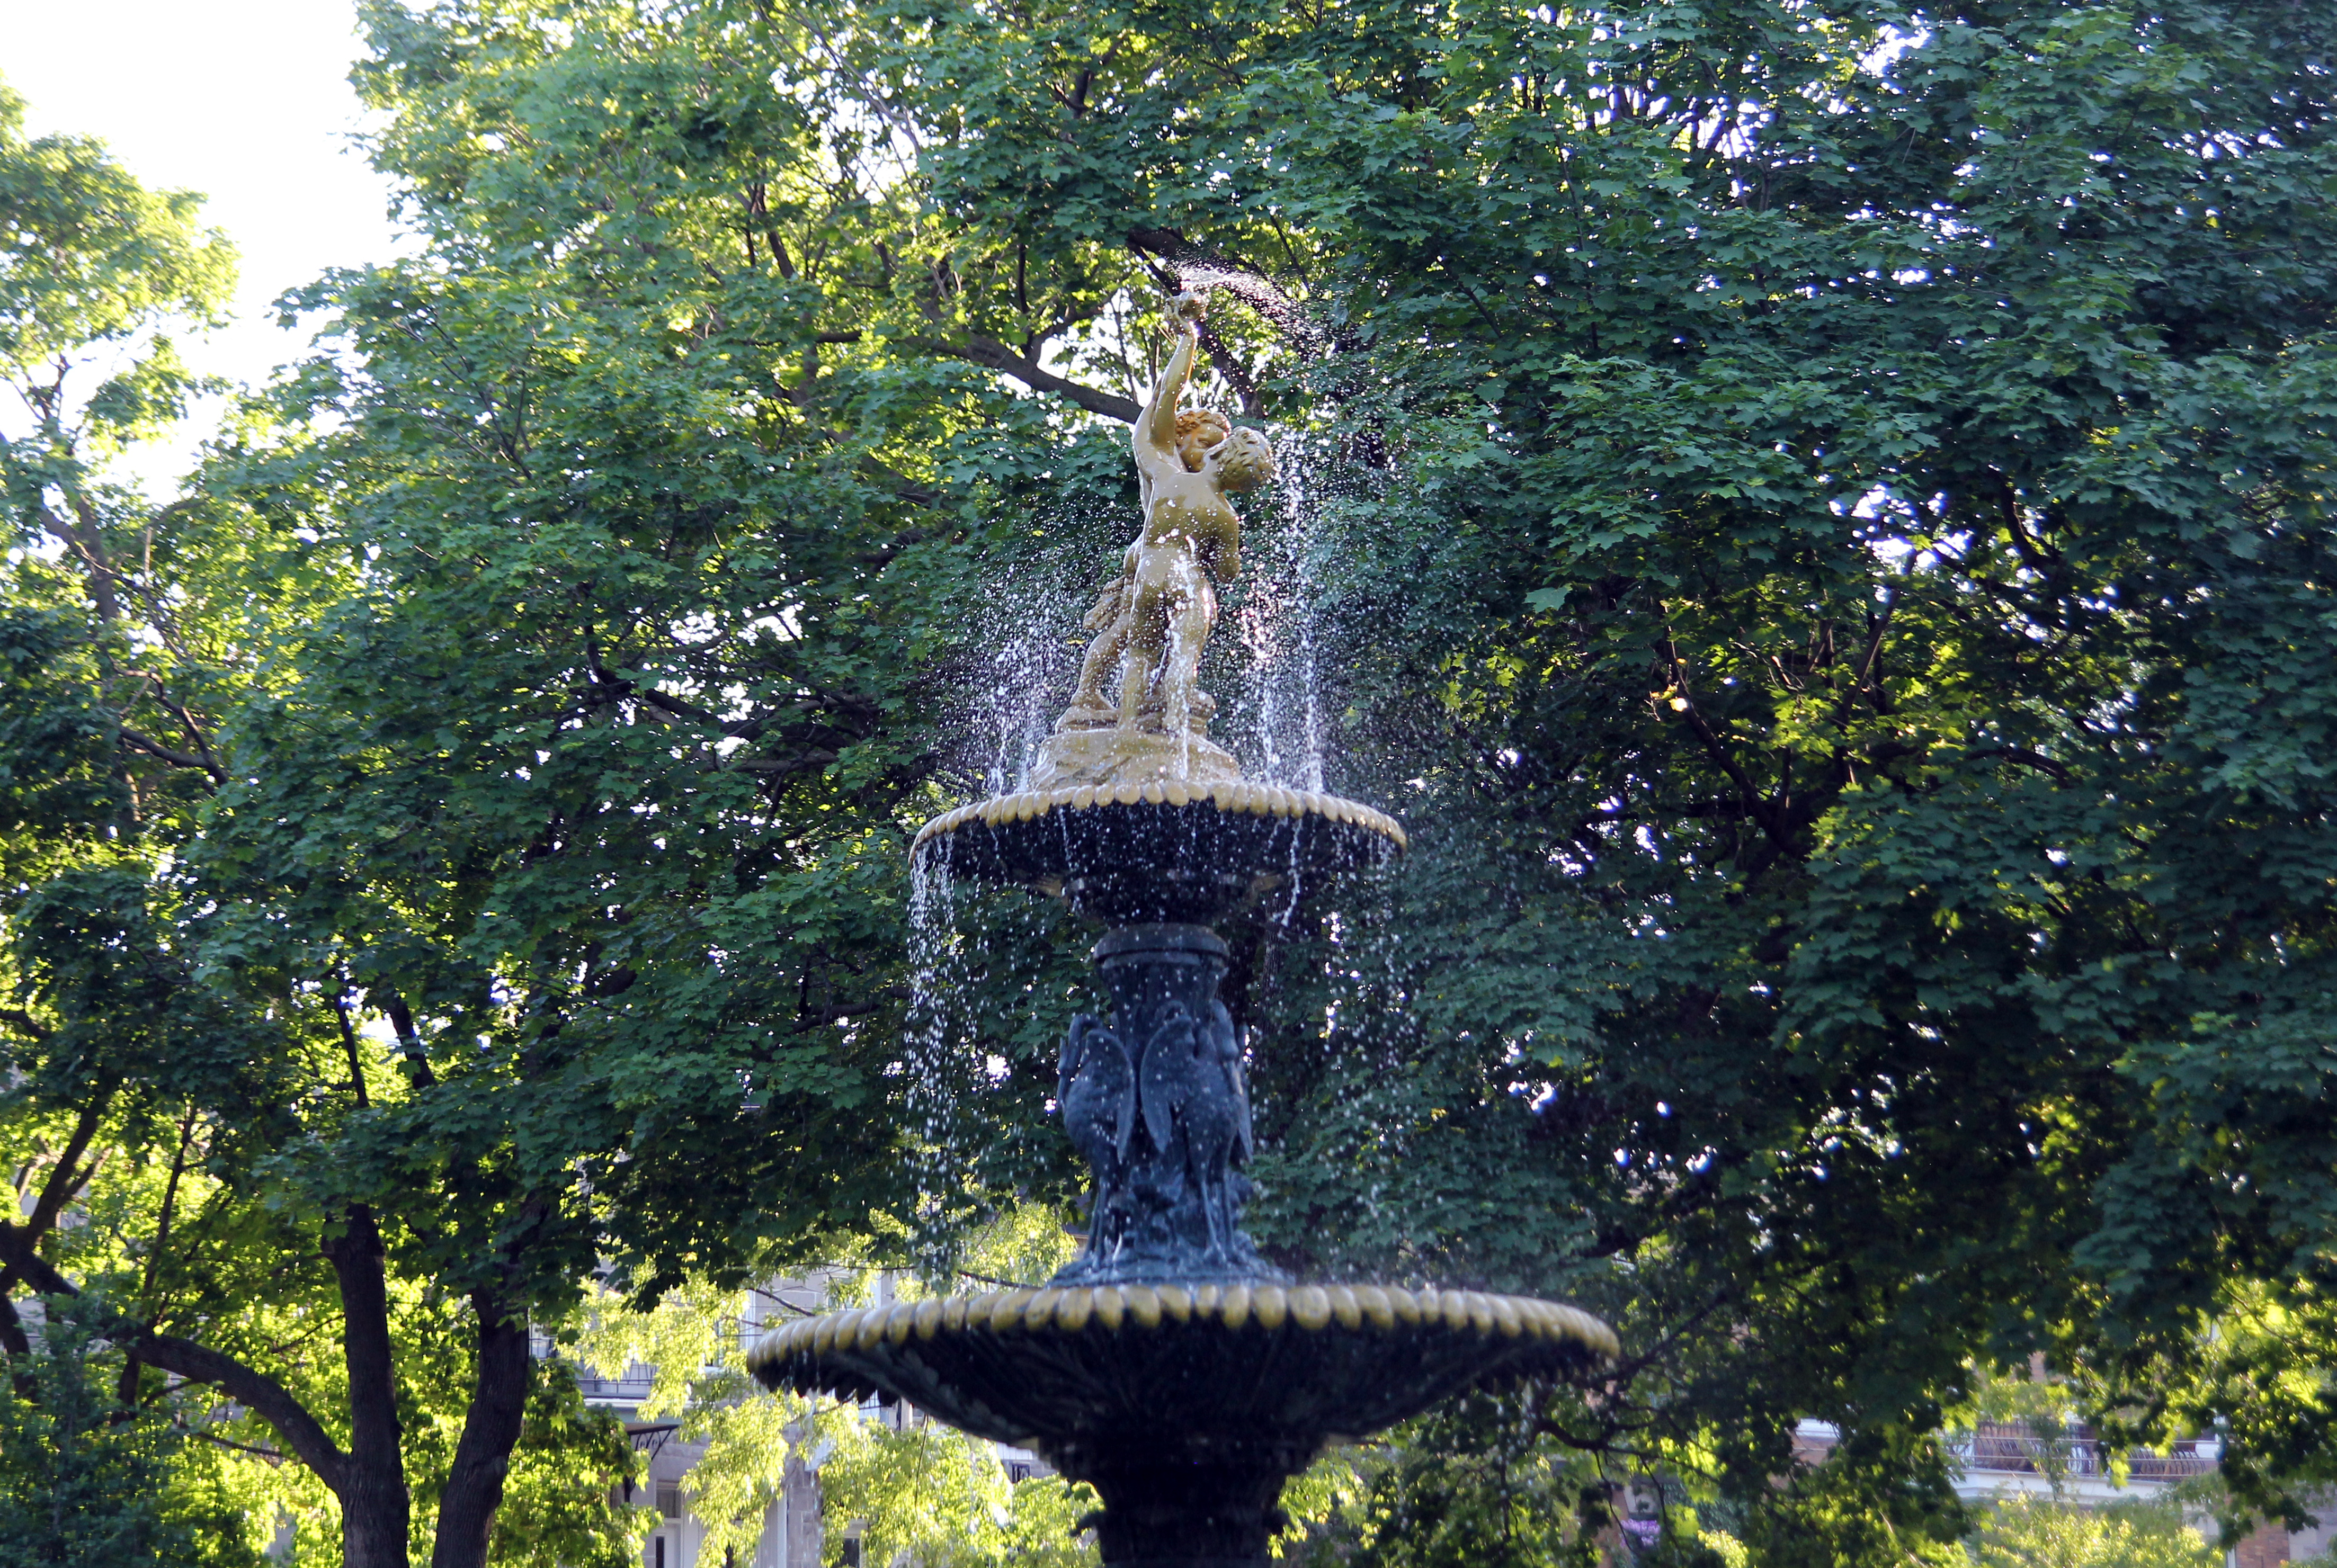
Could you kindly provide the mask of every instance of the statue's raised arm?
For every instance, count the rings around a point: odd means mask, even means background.
[[[1205,297],[1190,291],[1178,295],[1172,303],[1177,341],[1168,358],[1157,378],[1145,408],[1131,432],[1134,453],[1148,495],[1158,471],[1187,472],[1189,466],[1180,451],[1181,438],[1189,437],[1199,426],[1191,424],[1180,432],[1178,406],[1198,346],[1198,325],[1206,311]],[[1230,426],[1212,411],[1194,411],[1197,414],[1207,414],[1216,431],[1214,438],[1201,443],[1205,447],[1223,440]]]

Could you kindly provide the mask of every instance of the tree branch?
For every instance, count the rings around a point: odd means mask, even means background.
[[[2006,745],[1975,750],[1969,755],[1975,760],[2000,757],[2029,767],[2047,774],[2061,784],[2068,783],[2072,774],[2067,765],[2030,749],[2015,745]]]
[[[7,1274],[30,1285],[36,1294],[78,1296],[79,1290],[34,1250],[34,1240],[28,1228],[0,1221],[0,1262],[5,1262]]]
[[[127,1345],[142,1363],[194,1381],[214,1386],[269,1423],[328,1486],[338,1494],[346,1483],[346,1457],[322,1427],[282,1384],[223,1353],[177,1337],[142,1330]],[[0,1222],[0,1261],[40,1294],[76,1299],[82,1292],[34,1251],[28,1228]]]
[[[258,1456],[273,1465],[281,1465],[287,1456],[279,1450],[244,1444],[223,1438],[197,1427],[182,1427],[181,1430],[187,1435],[225,1448]]]
[[[161,1261],[169,1242],[179,1187],[182,1178],[198,1111],[191,1103],[181,1120],[179,1137],[161,1207],[156,1231],[143,1266],[140,1300],[146,1310],[152,1310],[153,1295]],[[136,1406],[142,1359],[133,1347],[126,1355],[119,1383],[119,1403],[127,1408]]]
[[[1149,262],[1156,258],[1172,270],[1180,287],[1222,287],[1256,310],[1289,342],[1311,358],[1331,354],[1335,345],[1306,309],[1292,299],[1259,268],[1192,242],[1174,229],[1135,228],[1128,232],[1129,248]]]
[[[1140,417],[1141,407],[1132,400],[1094,389],[1054,375],[998,339],[976,335],[960,346],[935,339],[907,339],[904,346],[949,355],[1012,375],[1035,390],[1059,395],[1090,412],[1132,424]]]
[[[29,1338],[12,1300],[5,1294],[0,1294],[0,1344],[12,1357],[27,1358],[31,1352]],[[28,1370],[20,1369],[15,1373],[12,1380],[19,1397],[28,1401],[37,1400],[39,1394],[36,1381]]]
[[[5,1022],[19,1030],[36,1042],[49,1040],[54,1031],[24,1010],[13,1008],[0,1008],[0,1022]]]
[[[90,591],[102,618],[110,628],[120,620],[119,602],[113,587],[114,572],[104,553],[101,521],[84,497],[68,484],[66,491],[67,505],[83,524],[79,529],[44,506],[38,508],[45,525],[79,559],[86,572]]]
[[[32,1245],[53,1228],[74,1192],[86,1181],[91,1167],[83,1167],[80,1163],[112,1099],[110,1091],[83,1109],[66,1145],[50,1174],[34,1209],[22,1229]],[[8,1288],[10,1270],[0,1270],[0,1290]]]
[[[1888,715],[1891,706],[1888,696],[1871,686],[1873,672],[1896,607],[1898,594],[1890,592],[1884,599],[1879,615],[1870,610],[1867,614],[1870,635],[1868,644],[1858,664],[1852,683],[1843,693],[1835,716],[1836,728],[1845,727],[1859,695],[1866,694],[1878,715]]]
[[[1246,366],[1228,349],[1205,319],[1196,324],[1200,346],[1209,353],[1211,365],[1230,385],[1240,401],[1242,413],[1254,418],[1263,413],[1262,398]]]
[[[1764,801],[1762,794],[1734,756],[1726,740],[1716,731],[1699,709],[1688,685],[1687,669],[1673,643],[1667,640],[1663,648],[1682,705],[1678,710],[1698,739],[1707,755],[1735,783],[1747,809],[1746,813],[1778,850],[1791,855],[1794,847]]]
[[[217,783],[224,783],[224,775],[200,758],[172,749],[123,725],[117,730],[123,742],[134,749],[176,766],[201,771]]]
[[[378,989],[382,1012],[391,1022],[410,1081],[416,1089],[435,1086],[435,1075],[428,1062],[426,1047],[420,1037],[411,1013],[401,995],[392,988],[381,985]]]
[[[142,1363],[191,1380],[214,1386],[272,1426],[288,1446],[337,1495],[346,1488],[347,1459],[323,1427],[282,1384],[219,1351],[175,1336],[148,1333],[134,1343]]]

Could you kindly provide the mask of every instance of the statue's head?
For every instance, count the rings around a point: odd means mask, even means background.
[[[1271,482],[1276,473],[1274,450],[1265,435],[1255,430],[1245,428],[1234,430],[1208,452],[1208,462],[1216,471],[1221,490],[1237,492],[1253,491]]]
[[[1226,440],[1232,428],[1225,415],[1214,410],[1190,409],[1178,412],[1176,419],[1175,445],[1188,472],[1201,472],[1208,450]]]

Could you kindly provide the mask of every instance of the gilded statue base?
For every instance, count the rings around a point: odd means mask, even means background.
[[[1046,740],[1032,768],[1029,789],[1042,792],[1130,783],[1138,784],[1175,780],[1201,786],[1238,781],[1242,776],[1236,757],[1204,736],[1168,735],[1128,727],[1062,727]]]

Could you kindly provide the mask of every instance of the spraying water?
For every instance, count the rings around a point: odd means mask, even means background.
[[[1324,584],[1341,544],[1338,498],[1350,475],[1335,440],[1285,428],[1275,432],[1276,489],[1250,508],[1243,536],[1244,575],[1224,588],[1222,615],[1233,635],[1212,638],[1201,675],[1217,700],[1213,738],[1239,759],[1244,777],[1293,790],[1325,793],[1337,772],[1323,668],[1354,635],[1325,615]],[[966,1197],[995,1187],[1019,1150],[1002,1145],[994,1116],[973,1114],[977,1096],[997,1094],[1009,1067],[1000,1042],[1007,1025],[975,998],[1017,993],[1025,1004],[1043,1000],[1029,989],[1033,951],[1060,945],[1051,930],[1071,917],[1046,900],[981,891],[952,874],[945,841],[914,862],[909,922],[914,979],[905,1068],[919,1140],[915,1168],[930,1222],[920,1240],[928,1269],[946,1267],[954,1223],[967,1222]],[[965,670],[946,769],[974,799],[1008,795],[1031,788],[1032,768],[1077,681],[1089,632],[1082,623],[1099,593],[1099,563],[1112,563],[1138,524],[1123,506],[1043,521],[1042,546],[1002,570],[980,598],[970,645],[983,651]],[[1295,918],[1299,881],[1295,863],[1265,911],[1280,925]],[[1024,1083],[1035,1066],[1051,1077],[1052,1063],[1023,1063]]]
[[[1236,615],[1237,642],[1247,657],[1239,675],[1244,696],[1236,706],[1233,745],[1248,775],[1271,784],[1319,793],[1325,788],[1325,729],[1317,644],[1323,482],[1326,455],[1320,442],[1302,433],[1283,432],[1276,443],[1278,480],[1274,527],[1254,531],[1248,554],[1252,579],[1246,600]]]

